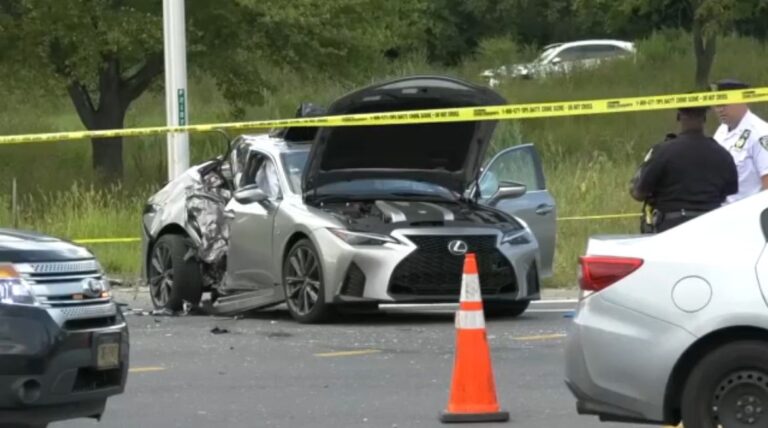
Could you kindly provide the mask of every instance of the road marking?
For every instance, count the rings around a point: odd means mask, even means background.
[[[141,373],[152,372],[163,371],[166,369],[163,367],[137,367],[135,368],[130,368],[129,371],[131,373]]]
[[[381,352],[381,350],[371,349],[362,349],[364,350],[348,351],[324,353],[313,354],[318,357],[333,357],[350,356],[365,355],[377,353]]]
[[[525,341],[548,340],[558,339],[567,337],[566,334],[550,334],[546,335],[538,335],[519,337],[514,337],[513,340]]]

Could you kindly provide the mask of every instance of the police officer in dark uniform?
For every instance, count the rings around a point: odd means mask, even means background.
[[[644,219],[643,233],[659,233],[683,223],[692,218],[717,208],[723,204],[727,196],[738,192],[738,178],[737,171],[731,156],[717,141],[704,135],[704,125],[706,121],[707,108],[703,107],[679,108],[677,116],[681,131],[678,135],[668,135],[665,141],[651,148],[632,180],[630,193],[634,199],[645,203],[650,209]]]

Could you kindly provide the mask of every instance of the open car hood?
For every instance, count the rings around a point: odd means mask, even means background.
[[[305,196],[328,184],[359,179],[403,179],[433,183],[460,194],[464,192],[477,177],[497,121],[465,121],[467,122],[335,127],[320,127],[312,146],[303,176],[303,187]],[[326,111],[326,115],[336,115],[496,105],[506,104],[505,99],[491,89],[451,78],[436,76],[414,76],[383,82],[355,91],[335,101]]]

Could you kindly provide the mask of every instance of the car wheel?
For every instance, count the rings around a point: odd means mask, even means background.
[[[152,248],[148,272],[148,282],[152,301],[155,308],[176,311],[182,310],[184,300],[195,306],[199,305],[202,295],[202,277],[199,264],[193,259],[187,259],[186,255],[191,247],[188,239],[181,235],[167,234],[160,237]]]
[[[713,351],[702,359],[700,363],[694,368],[685,385],[681,402],[683,426],[700,428],[768,426],[768,343],[753,341],[742,341],[723,346]]]
[[[326,320],[330,317],[332,310],[331,306],[325,301],[324,294],[323,271],[319,256],[312,242],[307,239],[302,239],[293,246],[288,253],[283,263],[283,282],[288,310],[293,318],[300,323],[318,323]]]
[[[523,301],[502,302],[496,301],[487,301],[483,303],[485,314],[490,317],[518,317],[524,313],[528,308],[531,301],[525,300]]]

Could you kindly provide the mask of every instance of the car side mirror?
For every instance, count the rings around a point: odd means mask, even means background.
[[[552,59],[551,63],[556,65],[561,63],[562,61],[563,60],[559,57],[556,57]]]
[[[262,202],[268,199],[267,194],[262,191],[256,184],[252,184],[242,188],[238,190],[234,193],[234,198],[238,203],[243,204],[249,204],[257,202]]]
[[[524,195],[527,191],[527,187],[523,184],[515,182],[506,181],[502,181],[499,186],[497,190],[490,199],[489,203],[494,204],[502,200],[516,198]]]

